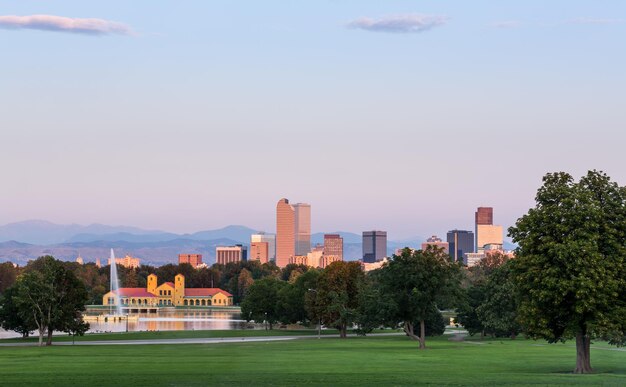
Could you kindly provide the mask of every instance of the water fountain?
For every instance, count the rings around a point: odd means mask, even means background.
[[[122,316],[122,308],[120,300],[119,291],[119,283],[117,271],[117,267],[113,248],[111,249],[110,256],[110,291],[114,292],[115,310],[115,315]]]

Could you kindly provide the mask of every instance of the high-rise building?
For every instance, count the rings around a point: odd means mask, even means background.
[[[301,203],[290,205],[288,199],[283,198],[277,203],[276,216],[276,265],[282,268],[289,264],[291,256],[306,256],[311,249],[310,236],[311,238],[311,227],[310,204]]]
[[[485,245],[492,244],[503,244],[503,231],[502,226],[493,225],[493,208],[489,207],[478,207],[478,208],[475,214],[475,247],[474,245],[475,252],[479,252],[483,250]]]
[[[449,250],[449,246],[448,242],[443,242],[441,238],[440,238],[435,235],[434,235],[429,238],[428,238],[426,242],[422,243],[421,247],[422,251],[427,249],[429,245],[432,246],[442,249],[443,249],[447,254]]]
[[[225,265],[228,263],[234,262],[247,261],[247,247],[240,245],[236,245],[234,246],[218,246],[216,249],[216,262],[219,264]]]
[[[324,234],[324,255],[329,256],[334,256],[339,258],[339,260],[343,260],[343,238],[338,234]]]
[[[472,231],[462,230],[458,230],[456,229],[448,231],[447,236],[447,241],[449,245],[449,253],[454,262],[463,262],[464,254],[474,252],[474,234]]]
[[[194,267],[196,267],[202,264],[202,255],[200,254],[179,254],[178,259],[179,264],[187,263]]]
[[[478,207],[476,212],[475,213],[475,224],[478,225],[493,225],[493,208],[491,207]]]
[[[295,211],[292,205],[290,205],[288,199],[283,198],[277,203],[276,216],[276,265],[281,268],[285,267],[289,263],[289,259],[295,254]]]
[[[385,258],[387,254],[387,231],[375,231],[364,231],[362,237],[363,235],[363,241],[362,245],[363,253],[363,263],[372,263],[381,260]]]
[[[311,208],[309,204],[303,203],[298,203],[293,205],[295,212],[295,249],[296,247],[295,255],[307,255],[311,250]]]
[[[256,260],[262,264],[268,262],[269,258],[269,246],[268,242],[251,242],[250,251],[250,256],[249,260]]]
[[[251,235],[251,243],[258,242],[268,242],[268,261],[275,261],[276,257],[276,235],[272,234],[268,234],[263,232],[259,232],[256,234]]]

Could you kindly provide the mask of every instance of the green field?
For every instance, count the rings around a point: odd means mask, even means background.
[[[571,343],[550,345],[528,340],[498,340],[454,342],[444,337],[429,340],[427,351],[418,351],[415,343],[402,336],[338,339],[302,339],[292,341],[194,345],[98,346],[8,347],[0,348],[0,386],[20,385],[75,386],[94,385],[139,386],[266,385],[382,386],[420,384],[484,385],[490,384],[565,385],[626,385],[626,352],[601,344],[593,344],[592,361],[597,373],[592,375],[574,375],[569,373],[574,368],[575,350]]]

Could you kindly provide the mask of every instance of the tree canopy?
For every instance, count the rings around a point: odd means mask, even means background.
[[[577,182],[567,173],[550,173],[545,176],[536,196],[536,205],[509,230],[509,234],[519,245],[513,267],[513,275],[520,298],[519,318],[528,335],[554,342],[576,338],[577,355],[575,373],[587,373],[592,371],[590,359],[590,342],[592,337],[608,337],[612,343],[623,344],[625,340],[626,312],[626,189],[611,181],[605,173],[591,170]]]

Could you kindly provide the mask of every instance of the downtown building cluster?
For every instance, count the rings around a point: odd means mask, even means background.
[[[324,268],[330,263],[344,260],[343,238],[338,234],[325,234],[323,244],[312,246],[311,239],[311,205],[306,203],[290,203],[288,199],[282,197],[276,205],[276,234],[272,234],[260,232],[251,236],[249,250],[245,245],[222,246],[216,247],[216,263],[221,264],[251,260],[266,263],[273,261],[278,267],[283,268],[290,264],[300,264],[312,267]],[[434,235],[421,245],[422,250],[432,245],[449,253],[452,260],[472,267],[492,252],[503,252],[503,227],[493,224],[493,207],[479,207],[475,213],[475,227],[474,231],[454,229],[447,232],[446,242]],[[365,270],[378,269],[388,258],[387,240],[387,232],[379,230],[362,231],[362,263]],[[401,252],[397,249],[396,254]]]

